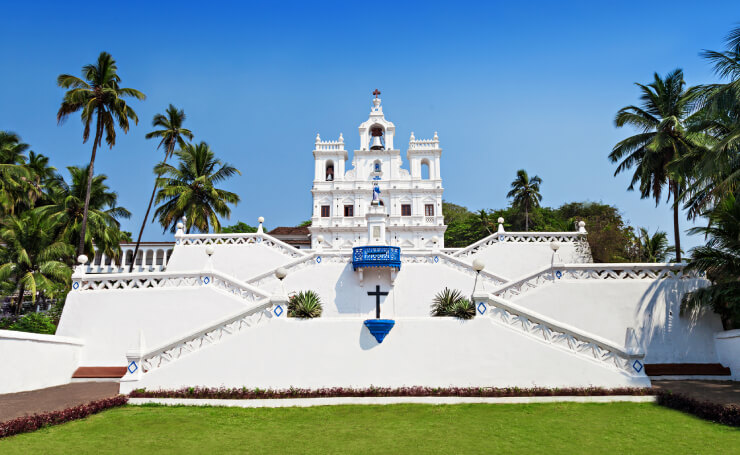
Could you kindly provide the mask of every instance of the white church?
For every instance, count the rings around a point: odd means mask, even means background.
[[[386,117],[377,92],[368,119],[359,125],[359,144],[350,162],[342,134],[335,142],[315,138],[310,248],[297,248],[262,231],[251,234],[186,234],[179,224],[170,253],[159,243],[144,247],[144,262],[131,274],[126,266],[80,256],[56,336],[0,331],[0,355],[3,364],[15,366],[0,380],[0,394],[81,381],[118,381],[123,394],[135,389],[170,389],[194,386],[279,388],[445,386],[508,387],[649,387],[651,378],[689,378],[740,379],[740,338],[725,336],[718,316],[707,310],[681,315],[680,298],[689,290],[705,285],[706,279],[684,270],[683,264],[593,263],[586,240],[588,227],[582,223],[571,232],[507,232],[500,219],[498,232],[465,248],[445,248],[442,206],[441,149],[437,133],[429,140],[410,139],[406,155],[410,170],[403,169],[400,150],[395,148],[395,126]],[[434,296],[446,287],[471,296],[477,314],[469,320],[429,315]],[[324,307],[321,317],[306,320],[288,317],[288,295],[309,289],[318,293]]]

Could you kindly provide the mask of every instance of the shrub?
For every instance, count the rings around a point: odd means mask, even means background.
[[[657,404],[680,411],[692,414],[704,419],[727,425],[740,427],[740,407],[735,405],[727,405],[705,401],[700,401],[690,397],[680,394],[673,393],[669,391],[659,391],[657,397]]]
[[[474,303],[469,300],[465,298],[462,298],[453,304],[453,305],[450,309],[450,315],[462,319],[471,319],[474,317],[476,312]]]
[[[119,394],[118,396],[95,401],[82,405],[62,410],[22,417],[17,418],[0,423],[0,438],[22,433],[33,431],[47,426],[59,424],[74,420],[80,419],[107,409],[124,405],[128,402],[128,397]]]
[[[474,304],[463,296],[461,291],[445,287],[441,292],[437,293],[433,300],[431,315],[439,317],[444,316],[448,316],[457,317],[461,319],[472,319],[475,315],[475,308]]]
[[[18,331],[45,334],[54,334],[56,330],[56,326],[50,317],[42,313],[29,313],[21,317],[9,326],[8,329]]]
[[[288,317],[307,319],[320,317],[323,310],[320,298],[317,293],[311,290],[303,291],[290,297],[288,307]]]
[[[414,386],[394,388],[370,386],[365,388],[337,387],[313,389],[292,387],[288,389],[230,388],[186,387],[174,390],[156,390],[136,389],[128,395],[133,398],[176,398],[199,399],[270,399],[293,398],[348,397],[420,396],[496,397],[572,396],[644,396],[653,394],[654,390],[647,388],[602,388],[598,387],[576,388],[527,388],[511,387],[505,388],[483,387],[432,387]]]

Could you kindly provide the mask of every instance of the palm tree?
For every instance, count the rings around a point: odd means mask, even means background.
[[[663,231],[657,231],[651,236],[646,228],[641,227],[638,240],[639,244],[638,246],[640,253],[640,261],[656,263],[657,262],[666,262],[669,254],[675,252],[675,248],[673,246],[669,246],[668,241],[667,233]]]
[[[67,74],[60,75],[57,80],[59,86],[69,90],[65,93],[63,101],[57,114],[57,120],[60,124],[72,113],[81,111],[81,118],[84,125],[83,144],[89,139],[91,124],[95,121],[95,131],[86,189],[77,254],[82,254],[84,249],[91,189],[97,147],[101,145],[103,136],[111,149],[116,143],[116,125],[125,133],[129,130],[129,118],[138,124],[138,118],[135,112],[123,98],[132,97],[141,100],[145,99],[145,95],[137,90],[130,88],[123,88],[119,86],[120,81],[115,60],[107,52],[101,52],[96,63],[87,65],[82,68],[83,79]]]
[[[25,166],[26,160],[25,152],[29,149],[28,144],[23,143],[18,135],[14,133],[5,131],[0,131],[0,203],[1,213],[14,214],[21,205],[28,205],[29,201],[25,199],[30,192],[33,196],[33,192],[28,183],[29,173]]]
[[[181,127],[186,117],[183,110],[178,110],[174,105],[170,104],[166,111],[166,115],[160,114],[155,115],[152,122],[152,126],[161,128],[146,134],[146,139],[156,138],[160,138],[160,142],[157,148],[164,146],[165,150],[165,156],[162,164],[166,164],[167,159],[173,155],[176,145],[179,145],[182,149],[185,145],[184,137],[191,141],[193,137],[192,132],[188,129]],[[140,230],[133,255],[136,258],[145,226],[155,197],[157,186],[157,182],[161,175],[157,174],[148,206]],[[130,264],[129,272],[133,271],[134,261]]]
[[[517,170],[517,177],[511,184],[511,189],[507,195],[507,198],[513,198],[513,205],[521,210],[523,209],[525,213],[525,231],[528,231],[529,223],[529,214],[532,209],[539,207],[539,204],[542,199],[540,192],[540,185],[542,181],[541,177],[535,176],[530,179],[527,173],[524,169]]]
[[[100,174],[94,176],[92,182],[88,183],[89,168],[71,166],[67,168],[71,176],[71,184],[67,184],[62,178],[50,192],[51,204],[34,209],[41,215],[53,221],[56,235],[73,246],[81,232],[85,232],[85,241],[82,253],[94,258],[95,248],[107,256],[117,260],[120,255],[120,244],[122,236],[118,219],[131,217],[130,211],[117,205],[117,194],[106,185],[107,176]],[[84,214],[84,199],[87,192],[88,198],[88,224],[85,231],[81,231]]]
[[[684,183],[682,176],[669,168],[674,161],[690,153],[697,147],[697,143],[686,130],[685,122],[691,111],[700,90],[696,87],[686,89],[682,70],[676,69],[663,79],[655,72],[653,82],[647,85],[635,83],[641,90],[642,107],[631,105],[620,109],[615,118],[615,126],[620,127],[630,125],[642,131],[640,133],[625,139],[616,144],[608,158],[614,163],[621,160],[614,175],[631,168],[635,168],[628,190],[633,190],[638,181],[642,199],[653,196],[657,206],[662,195],[664,186],[668,185],[668,197],[673,196],[674,232],[677,261],[681,261],[678,201],[682,200],[681,188]]]
[[[695,290],[685,295],[682,304],[682,311],[705,306],[713,309],[721,318],[725,329],[740,328],[740,199],[730,194],[709,213],[709,225],[704,227],[694,227],[688,231],[692,234],[703,234],[708,237],[706,245],[692,249],[692,259],[686,268],[706,273],[707,278],[713,283],[709,286]]]
[[[726,195],[735,192],[740,184],[740,27],[736,27],[729,35],[726,40],[728,48],[725,52],[705,51],[701,54],[714,64],[715,73],[722,78],[729,78],[729,82],[703,86],[699,102],[702,108],[691,119],[690,130],[704,133],[708,145],[687,158],[684,167],[689,168],[697,177],[696,181],[688,190],[688,198],[686,203],[690,216],[696,216],[710,209]]]
[[[54,292],[55,284],[68,282],[72,271],[65,262],[73,252],[72,245],[54,238],[53,221],[33,211],[26,211],[20,217],[11,215],[6,218],[0,231],[0,240],[4,244],[0,249],[1,264],[0,269],[0,281],[12,280],[15,285],[18,295],[15,305],[16,315],[20,314],[25,291],[29,291],[35,303],[37,291]]]
[[[231,212],[228,204],[237,204],[240,200],[238,195],[215,187],[214,185],[236,174],[241,175],[240,171],[216,158],[207,143],[202,142],[196,145],[189,144],[174,153],[180,161],[177,167],[164,163],[159,164],[155,169],[156,174],[163,176],[158,179],[159,192],[156,197],[156,203],[163,203],[155,210],[155,215],[164,229],[169,228],[174,233],[177,221],[183,216],[187,216],[186,229],[188,233],[193,228],[201,232],[209,232],[209,226],[219,233],[221,227],[218,216],[229,218]]]

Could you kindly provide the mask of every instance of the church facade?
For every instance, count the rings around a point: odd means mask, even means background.
[[[412,132],[406,155],[410,169],[403,169],[400,149],[395,148],[395,125],[385,118],[380,98],[376,94],[368,119],[359,126],[360,148],[353,152],[351,167],[347,167],[348,155],[342,134],[337,141],[324,141],[317,135],[314,148],[315,170],[312,190],[313,206],[310,231],[312,248],[321,247],[332,250],[344,250],[363,245],[382,244],[415,250],[444,247],[444,233],[446,229],[442,207],[443,186],[440,169],[441,149],[437,132],[431,140],[417,140]],[[374,234],[370,224],[377,224]],[[375,196],[377,207],[372,207]],[[375,219],[377,223],[369,222],[369,218]]]

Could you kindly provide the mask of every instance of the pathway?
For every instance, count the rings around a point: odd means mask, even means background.
[[[65,409],[101,399],[116,396],[120,385],[116,382],[79,382],[43,389],[7,394],[0,394],[0,422],[27,415]]]
[[[703,401],[708,401],[723,404],[732,404],[740,406],[740,382],[736,381],[685,380],[655,380],[651,381],[654,388],[678,393]]]

